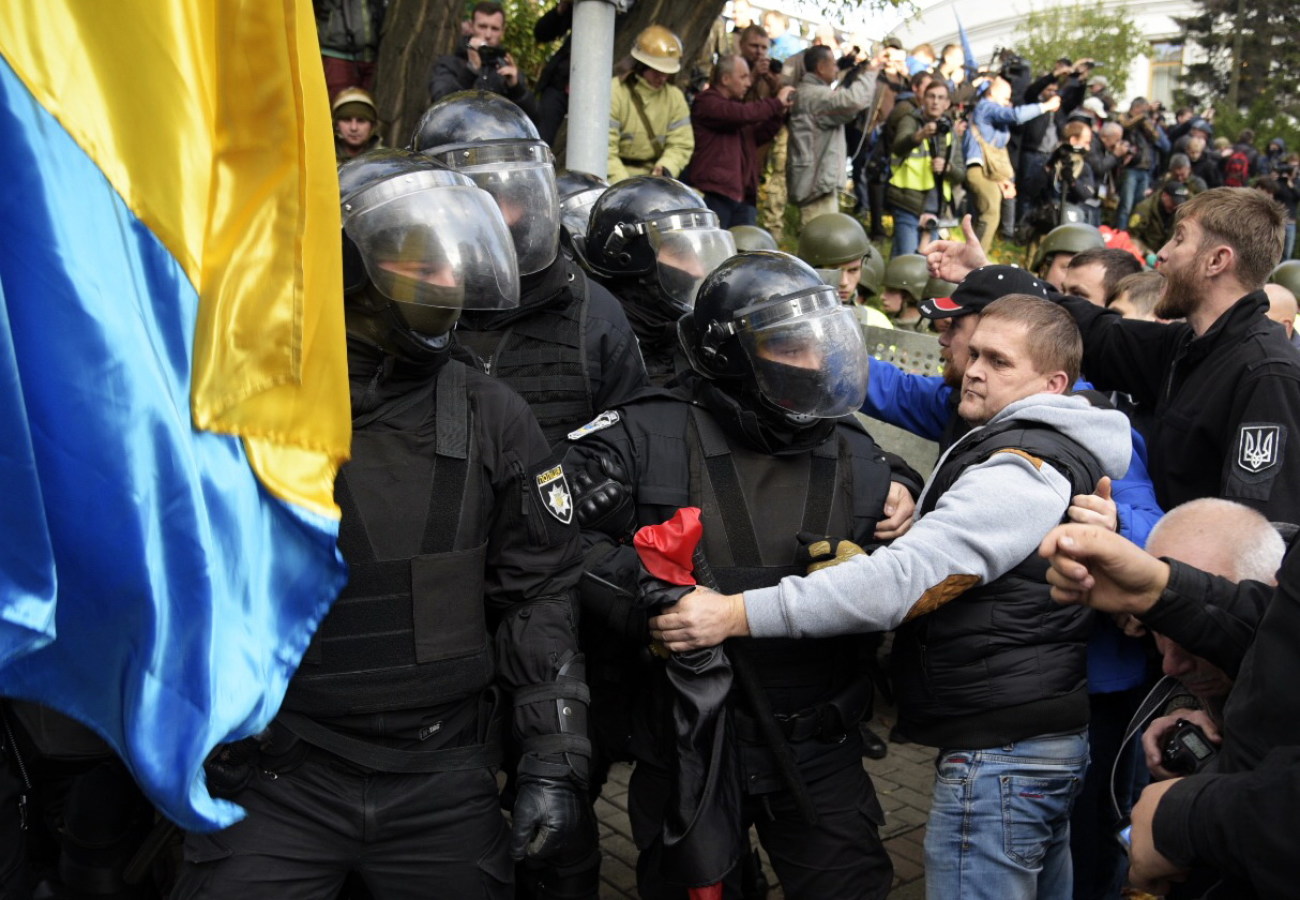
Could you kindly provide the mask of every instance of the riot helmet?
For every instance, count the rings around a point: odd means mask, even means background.
[[[343,230],[363,268],[369,283],[349,296],[349,302],[358,312],[389,319],[386,326],[410,333],[419,342],[446,336],[465,309],[503,309],[519,305],[518,272],[508,230],[492,198],[469,178],[415,154],[406,153],[404,160],[391,152],[381,151],[360,156],[341,167]]]
[[[660,176],[635,176],[609,187],[594,204],[586,237],[575,245],[585,265],[600,278],[615,278],[656,275],[660,293],[677,313],[688,311],[693,304],[696,290],[707,274],[736,251],[732,234],[719,227],[718,217],[705,206],[699,195],[677,180]]]
[[[605,180],[597,176],[582,172],[572,171],[565,171],[557,174],[557,189],[559,198],[562,229],[562,236],[570,238],[585,235],[590,219],[592,209],[596,201],[609,186]]]
[[[926,257],[917,254],[895,256],[886,264],[882,281],[882,289],[898,291],[909,297],[913,303],[917,303],[924,298],[925,287],[930,278]]]
[[[478,90],[453,93],[433,104],[423,115],[412,138],[412,149],[466,175],[495,198],[514,242],[520,274],[528,275],[547,268],[557,257],[560,228],[559,204],[552,153],[520,106],[493,92]]]
[[[681,344],[695,371],[744,399],[751,398],[793,423],[842,416],[859,408],[865,399],[868,357],[860,326],[851,310],[841,305],[834,289],[823,283],[814,269],[792,255],[771,250],[735,255],[712,272],[700,287],[694,310],[679,322]]]
[[[755,225],[732,225],[728,230],[732,235],[738,252],[766,250],[779,250],[779,246],[774,236],[767,230]]]
[[[1278,284],[1290,290],[1292,294],[1300,298],[1300,260],[1289,260],[1281,263],[1274,269],[1268,278],[1268,282]]]
[[[1092,249],[1103,249],[1106,245],[1100,230],[1093,226],[1085,223],[1065,223],[1054,228],[1044,236],[1036,251],[1031,268],[1035,274],[1039,274],[1043,266],[1053,254],[1065,252],[1073,255]]]

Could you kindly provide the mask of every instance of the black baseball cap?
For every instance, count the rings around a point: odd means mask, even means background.
[[[1047,299],[1050,286],[1027,271],[1018,267],[1003,265],[988,265],[970,272],[949,298],[932,298],[919,301],[918,307],[922,315],[933,320],[956,317],[980,312],[995,300],[1010,294],[1029,294]]]
[[[1176,181],[1166,181],[1163,187],[1163,192],[1171,197],[1175,206],[1180,205],[1190,197],[1190,192],[1185,183]]]

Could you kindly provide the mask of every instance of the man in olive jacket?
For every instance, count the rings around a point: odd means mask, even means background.
[[[840,71],[833,53],[828,47],[818,45],[807,49],[804,58],[806,72],[797,85],[789,125],[789,142],[787,174],[789,200],[800,208],[801,223],[826,213],[838,211],[838,193],[844,187],[847,155],[844,126],[872,102],[876,85],[875,72],[881,65],[879,58],[852,67],[838,85],[834,84]]]

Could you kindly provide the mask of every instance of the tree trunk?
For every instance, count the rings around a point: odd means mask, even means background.
[[[376,102],[381,119],[381,133],[387,146],[406,147],[418,119],[429,105],[428,84],[434,62],[441,55],[452,52],[459,37],[464,8],[462,3],[449,0],[390,0],[383,26],[376,75]],[[621,18],[616,30],[614,58],[616,62],[628,54],[637,34],[649,24],[660,24],[672,30],[684,43],[684,59],[680,83],[689,77],[692,62],[704,45],[713,22],[723,11],[725,0],[705,0],[701,4],[685,0],[639,0],[630,12]]]
[[[388,146],[403,147],[407,145],[416,123],[429,104],[428,86],[433,64],[439,56],[452,52],[460,35],[460,24],[463,18],[463,3],[447,0],[390,0],[384,22],[376,72],[376,103],[380,114],[383,139]]]

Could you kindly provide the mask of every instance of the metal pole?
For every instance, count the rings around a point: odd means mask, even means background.
[[[608,132],[611,103],[614,33],[616,6],[606,0],[578,0],[574,4],[572,34],[568,125],[565,166],[570,170],[584,172],[604,179],[608,177]]]

